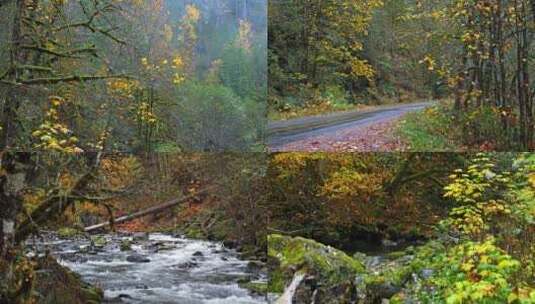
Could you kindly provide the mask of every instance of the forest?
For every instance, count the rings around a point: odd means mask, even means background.
[[[535,30],[535,2],[528,0],[484,0],[416,1],[409,0],[319,1],[273,1],[269,3],[268,67],[270,80],[268,102],[270,120],[276,121],[340,111],[360,110],[370,108],[382,109],[379,105],[435,101],[425,110],[398,116],[394,123],[384,127],[379,119],[373,125],[402,140],[406,145],[382,146],[371,151],[407,150],[424,152],[431,151],[532,151],[534,147],[534,115],[535,83],[532,75],[535,70],[535,48],[533,41]],[[310,151],[303,142],[279,150],[288,151],[303,150]],[[326,135],[327,139],[319,138],[310,141],[340,141],[332,133]],[[354,127],[353,133],[359,134],[366,131]],[[358,137],[347,142],[355,145]],[[348,148],[335,150],[348,152]],[[367,150],[359,146],[358,151]]]
[[[532,154],[498,153],[475,154],[443,153],[365,153],[345,154],[323,153],[284,153],[271,156],[267,177],[270,211],[268,221],[268,265],[270,270],[269,295],[281,303],[535,303],[534,243],[535,187],[534,181],[535,161]]]
[[[0,231],[0,303],[264,303],[267,283],[266,254],[266,185],[263,181],[266,164],[265,154],[204,153],[154,154],[142,157],[131,154],[111,154],[89,153],[78,155],[51,153],[17,153],[4,158],[2,164],[1,194],[2,208],[0,212],[3,227]],[[22,157],[26,166],[20,166]]]
[[[262,149],[267,74],[266,53],[267,14],[265,0],[183,1],[122,1],[118,0],[96,1],[48,1],[8,0],[0,2],[0,93],[2,150],[80,152],[87,151],[122,152],[133,153],[207,151],[254,151]]]
[[[535,0],[69,0],[0,0],[0,304],[70,304],[74,303],[197,304],[535,304],[535,153],[535,44]]]
[[[255,303],[360,303],[535,303],[535,157],[529,153],[246,153],[193,153],[141,155],[112,153],[67,154],[66,153],[5,153],[2,162],[0,198],[3,204],[0,214],[3,225],[0,231],[0,303]]]

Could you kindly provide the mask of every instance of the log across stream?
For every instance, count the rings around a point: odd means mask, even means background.
[[[144,235],[101,235],[90,240],[83,238],[64,240],[49,236],[44,240],[28,242],[28,249],[37,252],[50,251],[61,264],[80,274],[83,280],[101,287],[105,292],[106,303],[176,303],[189,304],[212,303],[238,303],[247,304],[266,303],[266,298],[241,287],[238,282],[245,280],[263,282],[267,281],[267,273],[257,267],[251,267],[251,263],[239,259],[237,252],[225,248],[219,243],[188,239],[183,237],[160,234]]]

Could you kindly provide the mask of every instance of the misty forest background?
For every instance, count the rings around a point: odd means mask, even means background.
[[[0,57],[4,59],[0,63],[0,107],[2,114],[2,148],[10,147],[18,150],[74,152],[79,151],[176,152],[182,151],[259,150],[265,114],[266,82],[266,61],[267,5],[265,0],[121,1],[0,1]]]

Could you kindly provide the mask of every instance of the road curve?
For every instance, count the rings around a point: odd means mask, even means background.
[[[316,137],[331,137],[335,138],[337,134],[347,129],[372,125],[376,123],[380,123],[398,118],[409,112],[418,111],[422,110],[434,104],[434,102],[418,102],[420,103],[403,104],[388,106],[362,111],[352,111],[333,113],[325,115],[311,116],[284,121],[270,122],[267,129],[267,140],[268,146],[271,151],[285,151],[284,146],[296,142],[305,140]]]

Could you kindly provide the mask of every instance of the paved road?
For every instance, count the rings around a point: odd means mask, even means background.
[[[295,142],[317,137],[325,138],[330,137],[336,138],[337,134],[345,130],[358,127],[362,127],[384,122],[398,118],[409,112],[422,110],[434,104],[433,102],[415,103],[389,106],[363,111],[352,111],[316,116],[312,116],[290,120],[273,122],[269,123],[267,131],[268,135],[268,146],[273,151],[283,151],[285,145]]]

